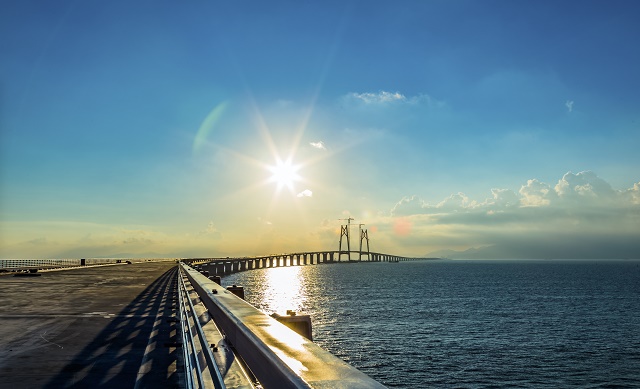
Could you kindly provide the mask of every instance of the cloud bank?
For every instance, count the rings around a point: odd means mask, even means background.
[[[408,245],[438,246],[442,249],[450,248],[449,256],[465,258],[477,257],[486,258],[640,258],[640,182],[628,189],[616,190],[593,172],[585,171],[575,174],[568,171],[554,186],[531,178],[516,192],[509,189],[492,189],[490,197],[480,201],[471,199],[462,193],[456,193],[437,203],[431,204],[416,196],[402,198],[391,210],[392,219],[411,220],[412,232],[410,239],[402,237]]]

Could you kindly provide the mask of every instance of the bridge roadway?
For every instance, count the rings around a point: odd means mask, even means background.
[[[0,388],[118,387],[122,388],[163,387],[179,387],[183,368],[177,366],[176,323],[172,321],[176,314],[175,298],[176,294],[177,267],[174,261],[147,262],[41,273],[41,276],[15,277],[8,275],[0,276]]]
[[[397,262],[421,260],[435,258],[412,258],[372,252],[346,251],[318,251],[314,252],[307,252],[280,254],[275,254],[264,256],[251,257],[217,258],[201,258],[181,259],[185,263],[204,266],[210,275],[222,276],[242,271],[264,268],[269,268],[287,266],[297,266],[334,263],[347,262]],[[346,258],[342,259],[343,254]]]

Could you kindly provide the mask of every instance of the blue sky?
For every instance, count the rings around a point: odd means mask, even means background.
[[[640,5],[634,1],[569,1],[243,2],[145,2],[21,1],[5,6],[0,17],[0,112],[1,146],[0,258],[129,256],[191,256],[248,255],[337,248],[340,218],[351,216],[368,228],[373,250],[403,255],[438,254],[485,257],[638,257],[640,236],[640,75]],[[277,183],[272,177],[279,158],[296,176]]]

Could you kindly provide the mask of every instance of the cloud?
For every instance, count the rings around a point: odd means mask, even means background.
[[[492,195],[492,200],[486,200],[484,204],[495,206],[501,208],[506,208],[519,205],[520,201],[516,193],[511,190],[507,189],[491,189]]]
[[[312,197],[313,194],[311,190],[307,189],[306,189],[301,192],[297,194],[297,197]]]
[[[377,93],[366,92],[364,93],[350,93],[349,96],[354,99],[359,100],[367,104],[379,104],[392,102],[397,101],[406,101],[407,99],[404,95],[398,92],[393,93],[385,91],[381,91]]]
[[[491,189],[492,197],[481,201],[472,200],[462,192],[453,194],[434,205],[428,203],[416,196],[406,197],[397,202],[390,213],[394,216],[424,214],[434,214],[492,210],[508,208],[537,207],[549,207],[556,206],[566,208],[575,208],[589,205],[606,206],[627,206],[640,204],[640,189],[638,183],[631,188],[621,191],[614,190],[611,185],[590,171],[584,171],[576,174],[568,172],[553,187],[536,179],[531,179],[516,192],[509,189]]]
[[[526,185],[522,186],[519,191],[521,204],[525,206],[540,206],[549,205],[551,202],[553,197],[557,196],[555,191],[547,184],[541,182],[536,179],[529,179]]]
[[[473,204],[467,196],[463,193],[459,192],[460,193],[450,195],[450,196],[437,204],[436,209],[443,212],[456,212],[462,209],[470,208]]]
[[[566,108],[567,106],[568,112],[572,112],[573,108],[574,101],[568,100],[567,100],[565,104]]]
[[[343,101],[357,104],[368,105],[381,105],[404,104],[412,104],[425,103],[430,104],[431,100],[430,96],[423,94],[409,97],[397,91],[396,92],[380,91],[376,93],[372,92],[359,93],[355,92],[349,93],[343,97]]]
[[[590,171],[586,171],[575,174],[568,172],[559,181],[555,187],[555,191],[560,198],[567,199],[573,199],[576,201],[597,201],[614,200],[618,194],[607,182],[596,176],[596,174]]]
[[[635,183],[633,187],[625,191],[623,195],[629,199],[629,201],[633,204],[640,205],[640,181],[639,183]]]
[[[398,202],[394,207],[390,213],[394,216],[404,216],[424,213],[424,208],[426,208],[425,202],[421,199],[414,195],[410,197],[405,197]]]
[[[317,141],[319,142],[310,142],[309,144],[313,147],[317,149],[324,150],[326,150],[326,148],[323,142],[321,141]]]
[[[639,257],[640,248],[640,182],[625,190],[614,190],[611,185],[591,171],[576,173],[568,172],[553,186],[535,179],[529,179],[517,192],[509,189],[492,189],[490,198],[483,200],[475,200],[460,192],[451,195],[437,203],[429,203],[416,196],[402,198],[383,222],[387,231],[396,231],[390,246],[417,247],[437,246],[443,249],[455,249],[464,258],[494,256],[498,258],[623,258]],[[410,230],[403,230],[402,241],[397,231],[398,219],[411,226]]]

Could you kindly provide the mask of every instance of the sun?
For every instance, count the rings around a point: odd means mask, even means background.
[[[283,161],[278,159],[274,166],[269,166],[268,169],[272,174],[269,181],[277,183],[278,189],[280,189],[285,186],[291,190],[293,190],[293,183],[300,179],[300,177],[297,173],[300,167],[292,163],[292,161],[290,160]]]

